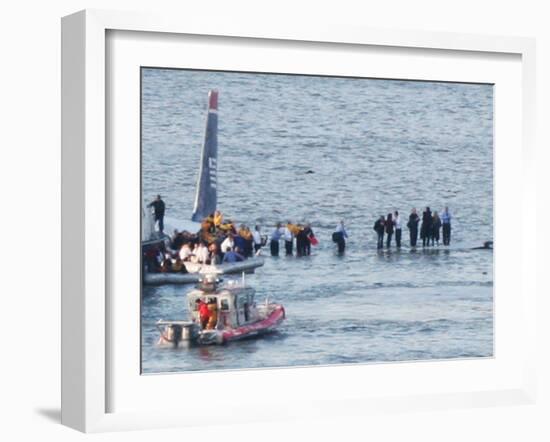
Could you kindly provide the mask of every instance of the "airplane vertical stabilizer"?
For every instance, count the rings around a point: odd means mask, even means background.
[[[218,91],[210,90],[208,100],[208,107],[204,142],[201,154],[201,159],[193,212],[191,219],[196,222],[199,222],[207,216],[216,210],[217,202],[217,153],[218,107]]]

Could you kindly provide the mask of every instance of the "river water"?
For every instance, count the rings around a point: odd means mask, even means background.
[[[174,350],[157,348],[156,320],[186,318],[185,296],[192,286],[143,287],[142,295],[142,371],[146,373],[484,357],[493,356],[493,251],[468,249],[493,238],[493,87],[489,85],[196,71],[142,68],[142,189],[145,202],[161,193],[170,218],[189,220],[192,211],[209,89],[219,89],[218,207],[228,218],[251,225],[260,224],[267,235],[277,221],[309,221],[320,242],[309,257],[267,257],[265,265],[247,278],[247,284],[256,288],[258,303],[268,297],[284,305],[288,316],[278,332],[260,339],[237,342],[222,346]],[[427,205],[440,212],[446,204],[453,215],[452,247],[412,251],[407,247],[377,253],[373,224],[377,217],[398,209],[405,220],[413,206],[420,210]],[[337,256],[330,236],[339,219],[345,220],[349,237],[345,256]],[[403,244],[408,247],[408,230],[403,222]]]

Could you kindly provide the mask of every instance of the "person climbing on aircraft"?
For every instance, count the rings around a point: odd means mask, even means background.
[[[157,195],[156,199],[146,206],[149,208],[153,206],[154,212],[154,216],[155,222],[158,222],[159,231],[162,235],[164,228],[165,202],[161,199],[161,195]]]

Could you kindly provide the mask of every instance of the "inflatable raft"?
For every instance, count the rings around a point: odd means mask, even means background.
[[[204,274],[216,274],[220,275],[229,274],[253,273],[256,268],[264,265],[264,257],[253,257],[242,261],[231,263],[226,263],[218,265],[206,265],[194,263],[185,263],[188,273],[145,273],[143,277],[143,284],[148,285],[179,284],[197,283]]]

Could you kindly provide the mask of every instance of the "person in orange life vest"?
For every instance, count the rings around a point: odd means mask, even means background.
[[[216,228],[218,228],[223,222],[223,214],[218,210],[217,209],[214,213],[213,217],[213,221]]]
[[[208,303],[207,308],[209,312],[209,319],[207,323],[206,328],[207,330],[211,330],[215,328],[217,321],[218,317],[216,300],[214,298],[210,299]]]
[[[208,304],[200,299],[198,299],[195,301],[198,305],[198,308],[201,327],[202,329],[206,328],[210,318],[210,311],[208,307]]]

